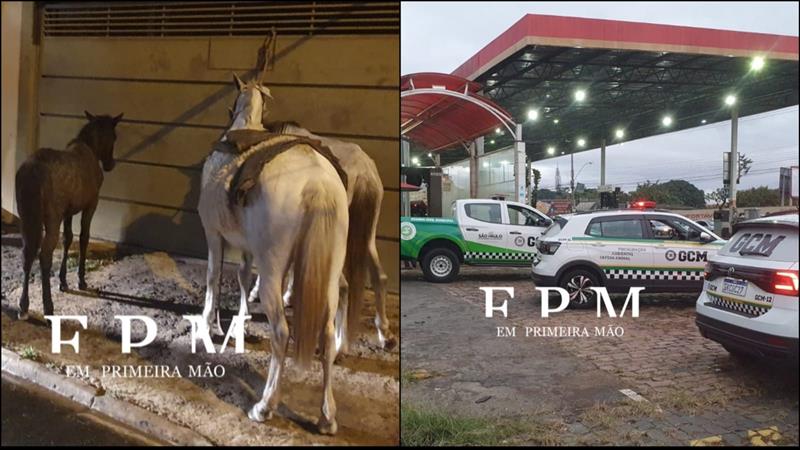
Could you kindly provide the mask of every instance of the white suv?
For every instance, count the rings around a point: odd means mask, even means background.
[[[785,358],[798,362],[798,214],[791,214],[752,220],[737,224],[732,237],[728,242],[708,264],[705,270],[705,286],[696,303],[696,323],[703,336],[721,343],[732,354],[753,354],[759,356]]]
[[[703,286],[703,271],[705,263],[726,243],[711,231],[680,215],[656,210],[616,210],[574,214],[568,217],[556,217],[553,224],[539,238],[533,257],[532,278],[538,286],[560,286],[570,293],[570,307],[592,307],[596,301],[595,294],[588,287],[606,286],[609,292],[624,292],[630,287],[646,287],[645,292],[699,292]]]

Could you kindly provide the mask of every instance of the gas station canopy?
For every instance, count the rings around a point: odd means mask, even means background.
[[[479,84],[453,75],[437,73],[418,73],[401,77],[401,135],[424,147],[429,151],[436,151],[467,143],[500,127],[513,132],[514,123],[509,113],[489,100],[475,93],[483,87]]]
[[[526,15],[454,71],[453,76],[466,80],[454,88],[466,89],[472,96],[483,95],[491,104],[508,111],[511,121],[522,124],[527,156],[532,161],[562,154],[598,148],[604,140],[607,145],[731,119],[731,107],[735,104],[741,117],[798,104],[798,37],[665,25],[542,15]],[[420,139],[422,145],[432,150],[438,150],[493,131],[490,117],[475,115],[475,111],[459,110],[449,103],[439,104],[432,97],[423,103],[410,104],[402,98],[402,130],[415,125],[406,121],[416,116],[435,117],[439,109],[458,119],[424,127],[430,135],[447,134],[438,139]],[[507,147],[515,140],[512,132],[493,134],[494,145],[485,143],[485,151]],[[463,152],[443,153],[442,164],[463,158]],[[403,77],[404,88],[413,80],[416,87],[419,74]],[[435,79],[428,84],[447,84]],[[465,129],[463,123],[474,125]]]

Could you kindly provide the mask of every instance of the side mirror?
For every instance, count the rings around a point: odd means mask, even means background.
[[[709,234],[705,232],[701,232],[700,235],[700,240],[703,242],[711,242],[715,240],[716,239]]]

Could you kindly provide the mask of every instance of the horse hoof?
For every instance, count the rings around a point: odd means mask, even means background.
[[[78,287],[81,290],[87,290],[88,286],[87,285],[85,282],[79,282]]]
[[[59,290],[62,292],[64,292],[68,290],[68,286],[66,282],[63,282],[59,284]]]
[[[324,435],[329,435],[331,436],[336,434],[338,430],[338,426],[335,420],[330,421],[324,417],[320,417],[318,425],[319,432]]]
[[[272,418],[272,411],[268,411],[265,413],[261,411],[256,403],[248,412],[248,418],[256,422],[262,423]]]
[[[21,311],[19,312],[18,313],[18,320],[23,321],[24,321],[28,320],[29,316],[27,312],[23,312]]]
[[[393,349],[397,344],[397,342],[396,338],[392,336],[386,339],[385,339],[383,347],[385,351],[389,351]]]

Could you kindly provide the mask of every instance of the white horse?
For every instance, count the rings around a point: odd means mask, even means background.
[[[336,434],[336,408],[331,387],[331,372],[336,353],[334,317],[338,309],[341,284],[346,286],[342,273],[346,250],[348,219],[347,193],[336,170],[330,162],[309,145],[295,145],[263,166],[256,185],[247,196],[247,206],[229,206],[228,190],[233,176],[246,157],[261,148],[294,138],[290,136],[278,136],[256,146],[241,155],[215,151],[208,156],[203,169],[202,188],[198,207],[209,249],[206,297],[203,317],[210,332],[214,316],[218,317],[218,293],[224,240],[253,257],[260,279],[259,295],[271,329],[271,357],[266,385],[261,400],[251,408],[247,416],[254,421],[269,419],[279,403],[279,383],[289,340],[289,332],[282,299],[282,281],[290,270],[295,279],[291,301],[293,308],[293,333],[296,344],[296,357],[301,368],[306,366],[320,343],[324,379],[324,394],[319,422],[320,433]],[[234,75],[239,92],[233,113],[232,123],[223,140],[231,130],[263,130],[262,121],[264,97],[269,96],[268,90],[259,84],[243,82]],[[246,303],[239,314],[246,314]]]
[[[380,262],[376,244],[376,233],[383,195],[383,186],[376,166],[373,160],[356,144],[316,135],[294,123],[284,123],[277,126],[271,131],[307,137],[321,141],[339,160],[341,166],[348,178],[347,189],[350,217],[345,273],[348,286],[347,306],[340,304],[340,308],[347,309],[348,317],[358,320],[364,295],[366,272],[369,271],[371,286],[375,293],[376,308],[375,323],[380,345],[387,349],[393,348],[396,344],[396,340],[390,331],[385,306],[387,277]],[[243,303],[246,290],[250,282],[250,273],[249,260],[245,258],[239,278],[241,293]],[[258,278],[247,300],[253,302],[257,296],[259,288]],[[287,305],[291,292],[291,273],[283,299]],[[347,325],[348,330],[354,331],[358,328],[356,323],[351,322]],[[337,334],[342,334],[343,330],[337,330]],[[348,351],[345,346],[341,351]]]

